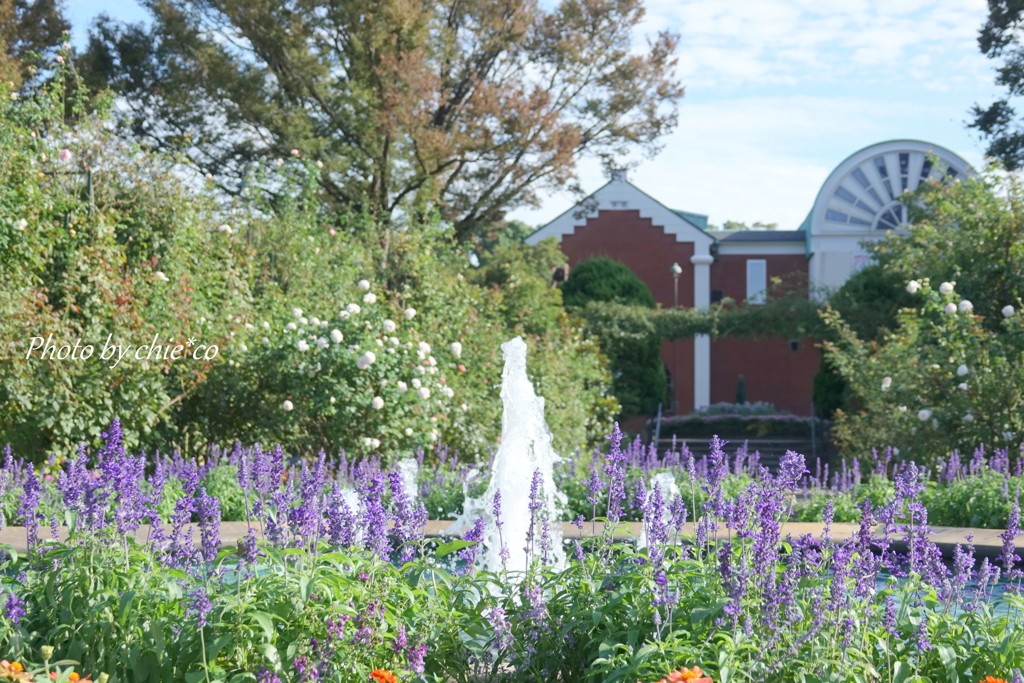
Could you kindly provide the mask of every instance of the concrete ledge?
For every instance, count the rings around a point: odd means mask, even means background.
[[[937,544],[945,557],[951,557],[957,543],[966,545],[966,537],[972,534],[976,557],[994,558],[1002,552],[1001,530],[946,527],[934,527],[929,539]],[[26,528],[22,527],[5,527],[0,532],[0,546],[9,546],[19,553],[24,553],[27,548]],[[234,545],[247,534],[249,528],[247,522],[221,522],[220,527],[220,538],[223,545]],[[823,532],[823,524],[794,522],[781,525],[781,536],[790,535],[795,538],[809,534],[819,538]],[[563,537],[567,539],[603,534],[606,526],[602,523],[585,523],[582,530],[568,522],[562,522]],[[433,538],[455,535],[447,531],[454,522],[445,520],[430,520],[422,528],[425,536]],[[860,525],[837,523],[831,526],[830,537],[835,541],[843,541],[856,535]],[[642,522],[622,522],[613,536],[619,540],[640,536],[642,529]],[[146,543],[150,537],[151,530],[149,525],[142,525],[136,533],[134,538],[140,543]],[[51,527],[39,527],[37,533],[39,539],[44,542],[52,537]],[[1020,551],[1024,551],[1024,533],[1016,535],[1015,546]],[[692,523],[686,523],[683,533],[683,537],[693,537],[694,531]],[[62,541],[67,539],[67,527],[58,527],[58,538]],[[199,535],[198,524],[189,524],[193,537],[198,541]],[[892,544],[896,550],[905,550],[905,544],[895,539]],[[720,525],[718,538],[725,538],[729,531]],[[258,522],[255,526],[258,534],[262,530]],[[170,525],[164,525],[165,532],[170,533]],[[461,532],[469,530],[465,526]]]

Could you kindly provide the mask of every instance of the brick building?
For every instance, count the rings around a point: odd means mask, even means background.
[[[709,231],[707,215],[671,209],[632,185],[621,171],[595,193],[527,238],[530,244],[551,237],[558,239],[571,267],[595,256],[607,256],[628,266],[648,286],[660,306],[704,307],[724,297],[756,304],[773,277],[802,279],[824,297],[870,260],[861,243],[884,238],[886,230],[900,230],[908,215],[898,196],[928,178],[954,180],[971,172],[963,158],[937,145],[913,140],[897,140],[874,144],[849,156],[826,178],[804,223],[796,230]],[[707,404],[733,400],[738,376],[744,375],[750,401],[767,401],[794,414],[807,415],[811,410],[813,382],[821,357],[812,339],[715,339],[699,334],[694,338],[663,343],[662,357],[672,382],[676,412],[685,413]],[[676,278],[670,269],[678,263],[684,271]]]

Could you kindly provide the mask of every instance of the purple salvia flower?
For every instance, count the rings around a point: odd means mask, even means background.
[[[185,605],[186,615],[196,618],[198,628],[203,628],[208,625],[207,617],[209,613],[213,609],[213,605],[205,589],[202,585],[197,583],[188,590]]]
[[[26,602],[22,599],[12,590],[7,593],[5,601],[5,610],[6,618],[12,622],[15,626],[19,625],[21,618],[27,615]]]
[[[463,540],[473,542],[473,545],[467,547],[459,552],[459,557],[468,565],[463,569],[463,573],[471,573],[481,544],[483,540],[486,527],[486,522],[483,516],[475,518],[472,528],[464,534]]]
[[[358,490],[361,498],[363,509],[363,516],[362,520],[364,548],[381,558],[386,558],[392,551],[389,543],[387,525],[390,520],[384,507],[385,479],[379,471],[372,471],[367,468],[362,471]]]
[[[1021,559],[1015,552],[1016,548],[1015,543],[1016,536],[1021,533],[1020,524],[1020,512],[1019,499],[1014,499],[1005,529],[999,536],[1003,541],[1000,559],[1004,575],[1009,579],[1014,579],[1021,575],[1020,571],[1015,568],[1016,563]]]
[[[22,519],[26,529],[27,545],[29,552],[34,552],[38,542],[38,525],[41,520],[45,520],[45,516],[38,510],[42,491],[41,483],[36,476],[32,466],[28,464],[25,468],[25,475],[22,494],[17,514]]]
[[[208,564],[212,564],[220,551],[220,528],[221,512],[218,498],[208,495],[205,489],[201,489],[197,500],[197,511],[201,540],[201,552],[203,560]]]
[[[416,504],[410,499],[404,488],[401,473],[397,472],[391,472],[388,477],[395,523],[392,533],[396,535],[401,542],[401,561],[406,562],[414,558],[416,553],[417,543],[423,539],[423,528],[429,518],[426,509],[422,503]]]

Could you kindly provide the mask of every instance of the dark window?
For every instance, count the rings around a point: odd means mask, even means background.
[[[723,294],[722,290],[712,290],[710,296],[710,302],[715,303],[720,302],[723,298]]]
[[[861,169],[859,167],[853,171],[852,175],[865,189],[869,187],[870,183]]]
[[[856,197],[850,192],[841,186],[837,188],[835,193],[838,197],[852,204],[856,203]]]
[[[906,190],[908,186],[908,180],[907,176],[903,175],[905,176],[901,176],[901,182],[902,190]]]
[[[888,174],[886,165],[883,157],[876,157],[874,161],[877,171],[882,179],[888,178]]]
[[[890,199],[894,199],[894,196],[891,184],[889,179],[884,179],[884,185],[888,194]]]
[[[908,174],[909,164],[909,153],[900,153],[899,158],[900,174],[904,175]]]
[[[957,175],[957,171],[951,167],[947,168],[946,175],[947,177],[951,178],[955,178]]]
[[[799,351],[800,342],[798,341],[791,341],[789,342],[790,350],[794,352],[795,352]]]
[[[858,200],[856,204],[857,207],[865,211],[870,214],[874,214],[875,210],[870,207],[863,202]]]
[[[885,203],[880,198],[874,188],[867,189],[872,198],[881,206]]]
[[[922,181],[927,179],[932,169],[932,162],[930,159],[926,159],[922,167],[920,178]]]
[[[850,223],[860,225],[870,226],[871,222],[852,216],[850,218]]]
[[[843,213],[829,209],[826,212],[826,219],[839,222],[846,222],[848,218],[847,214]]]

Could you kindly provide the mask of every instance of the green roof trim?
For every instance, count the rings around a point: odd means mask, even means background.
[[[703,231],[707,231],[708,221],[708,216],[706,215],[683,211],[681,210],[670,209],[670,211],[694,226]]]

